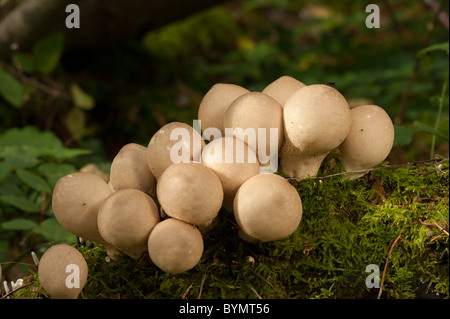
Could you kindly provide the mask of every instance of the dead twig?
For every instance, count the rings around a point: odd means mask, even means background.
[[[191,289],[192,288],[194,283],[196,282],[194,281],[193,281],[184,293],[181,299],[185,299],[188,293]]]
[[[205,281],[208,267],[206,267],[205,271],[202,277],[201,282],[199,293],[197,299],[201,299],[201,295],[202,295],[203,288]]]
[[[381,283],[380,284],[380,288],[377,299],[380,299],[382,292],[384,281],[388,264],[389,259],[393,250],[393,249],[403,234],[403,231],[394,241],[388,253],[388,254],[383,272],[382,277]]]
[[[254,287],[249,283],[246,283],[247,286],[256,294],[259,299],[263,299],[258,293]]]
[[[62,90],[52,87],[24,74],[17,68],[2,62],[0,62],[0,65],[9,71],[13,75],[22,83],[31,85],[37,90],[50,96],[60,98],[68,101],[72,101],[70,94]]]
[[[396,168],[407,166],[415,166],[419,164],[435,163],[448,160],[450,159],[447,156],[446,158],[439,159],[439,158],[435,159],[425,160],[410,162],[399,164],[389,165],[378,167],[367,169],[349,171],[338,173],[322,176],[313,176],[309,178],[313,179],[317,179],[321,180],[333,177],[341,176],[350,174],[361,173],[367,173],[371,171]],[[299,181],[294,178],[288,178],[293,181]]]
[[[445,223],[447,227],[448,229],[449,227],[449,223],[447,219],[446,221],[446,218],[440,213],[442,212],[437,211],[437,212],[441,217]]]
[[[258,277],[267,283],[279,296],[283,298],[283,297],[280,293],[274,286],[272,283],[271,283],[265,278],[259,274],[254,271],[253,269],[249,268],[250,271]]]
[[[436,221],[432,222],[433,223],[428,223],[424,222],[420,219],[419,218],[420,223],[427,226],[435,226],[442,232],[448,236],[449,234],[448,230],[447,230],[442,226],[446,224],[448,229],[448,224],[440,223]]]
[[[24,284],[21,286],[7,293],[0,298],[1,299],[5,299],[7,298],[13,294],[20,290],[28,287],[32,285],[32,282],[29,283],[25,284]]]

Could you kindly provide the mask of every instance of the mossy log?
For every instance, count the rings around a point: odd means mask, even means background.
[[[89,278],[80,298],[90,299],[99,298],[203,299],[234,298],[250,299],[263,298],[309,299],[314,298],[392,298],[396,299],[415,298],[448,298],[449,272],[448,230],[449,208],[449,159],[440,159],[433,162],[417,165],[406,165],[385,169],[377,169],[356,180],[349,181],[340,176],[307,179],[300,182],[293,182],[303,201],[303,219],[294,234],[283,240],[266,243],[252,244],[242,241],[238,236],[236,225],[231,214],[225,211],[221,211],[221,221],[210,231],[204,235],[205,251],[199,264],[193,269],[185,273],[174,275],[163,272],[154,265],[140,265],[130,258],[107,262],[105,250],[100,246],[79,246],[89,265]],[[17,293],[16,297],[32,297],[45,298],[49,296],[40,288],[36,274],[31,274],[29,280],[31,284]],[[378,285],[367,283],[374,267],[379,270]],[[322,176],[331,173],[324,168],[321,172]]]

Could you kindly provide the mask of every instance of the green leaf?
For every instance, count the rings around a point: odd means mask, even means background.
[[[84,110],[91,110],[95,105],[95,101],[93,97],[84,91],[76,84],[72,84],[70,88],[70,91],[76,106]]]
[[[55,157],[59,159],[68,159],[73,158],[77,156],[89,154],[92,152],[90,150],[80,149],[63,148],[63,149],[58,150],[58,152],[54,154]]]
[[[68,112],[66,119],[69,130],[73,138],[78,140],[82,138],[84,135],[85,128],[86,126],[85,116],[84,111],[80,109],[75,107]]]
[[[411,143],[413,139],[412,140],[413,134],[417,131],[414,129],[398,125],[394,125],[394,146],[399,145],[406,145]]]
[[[35,70],[34,62],[31,56],[27,54],[18,52],[14,54],[13,53],[13,58],[16,63],[23,72],[28,73],[33,73]]]
[[[62,32],[56,32],[46,37],[41,40],[34,46],[33,51],[34,56],[35,60],[35,65],[37,70],[44,73],[50,73],[58,64],[63,51],[64,38]]]
[[[446,43],[435,44],[428,47],[419,51],[417,54],[418,57],[422,57],[426,55],[426,53],[440,50],[445,51],[448,55],[449,53],[449,42],[444,42]]]
[[[20,180],[35,190],[49,194],[51,193],[51,190],[48,184],[44,179],[33,173],[24,169],[17,169],[16,173]]]
[[[1,162],[0,163],[0,181],[1,181],[7,176],[8,176],[12,169],[12,167],[11,163],[3,161]]]
[[[6,229],[15,230],[30,230],[34,228],[39,226],[36,222],[26,219],[19,218],[13,220],[4,222],[1,224],[2,228]]]
[[[73,166],[69,164],[44,163],[43,164],[39,166],[38,171],[45,175],[51,187],[54,188],[55,185],[59,178],[61,178],[61,177],[77,171],[77,169]]]
[[[24,89],[20,82],[15,78],[7,71],[0,66],[0,95],[9,103],[15,107],[18,108],[22,107],[24,102]]]
[[[43,132],[32,126],[28,126],[23,128],[12,128],[0,135],[0,158],[1,158],[10,163],[16,168],[28,168],[37,165],[40,157],[51,157],[60,160],[62,160],[75,157],[80,155],[89,154],[90,150],[74,149],[64,147],[59,139],[52,132]]]
[[[416,120],[413,124],[414,129],[417,131],[428,133],[442,138],[446,140],[449,140],[449,136],[446,135],[441,132],[436,130],[432,127],[427,125],[427,124],[417,121]]]
[[[33,229],[34,232],[43,235],[47,240],[52,241],[66,241],[75,242],[76,238],[73,234],[61,226],[58,221],[54,218],[48,218],[43,221],[41,225],[36,225]]]
[[[35,213],[40,211],[40,209],[39,204],[37,204],[31,201],[25,197],[24,196],[14,195],[1,195],[0,198],[0,202],[10,205],[24,211],[29,212]]]

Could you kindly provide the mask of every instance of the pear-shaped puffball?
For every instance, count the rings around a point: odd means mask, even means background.
[[[200,231],[195,226],[173,218],[169,218],[156,225],[152,231],[148,239],[148,249],[150,257],[154,264],[165,272],[177,274],[190,270],[199,262],[203,252],[203,239]]]
[[[223,190],[221,182],[219,178],[212,170],[200,163],[180,163],[169,166],[161,176],[157,184],[157,197],[159,202],[165,213],[169,216],[197,226],[206,226],[210,224],[218,214],[223,201]]]
[[[288,76],[283,76],[272,82],[261,92],[272,97],[283,107],[288,98],[299,89],[307,85],[299,81],[292,77]]]
[[[154,177],[158,180],[166,168],[173,164],[182,162],[199,161],[201,156],[201,151],[206,144],[199,133],[187,124],[179,122],[172,122],[165,125],[154,134],[150,140],[147,149],[147,163]]]
[[[389,154],[392,148],[394,140],[394,126],[388,114],[381,107],[374,105],[363,105],[351,109],[352,122],[350,131],[343,143],[339,146],[340,158],[347,171],[354,171],[368,169],[372,168],[381,163]],[[356,173],[346,176],[350,179],[355,179],[365,174],[363,173]]]
[[[90,173],[75,172],[62,177],[56,183],[52,196],[52,208],[56,218],[63,227],[74,234],[85,239],[94,241],[103,245],[105,242],[98,231],[97,220],[98,211],[103,202],[112,192],[109,186],[102,178]]]
[[[148,237],[152,229],[160,220],[159,211],[153,199],[147,194],[139,190],[133,189],[123,189],[114,193],[105,200],[100,208],[98,216],[98,225],[100,233],[107,242],[134,259],[138,260],[145,256],[147,252],[147,243]]]
[[[38,268],[38,275],[40,283],[45,290],[55,299],[76,299],[87,282],[88,272],[88,266],[82,254],[74,247],[64,244],[58,244],[48,249],[41,257]]]
[[[208,129],[217,129],[221,136],[225,135],[223,123],[223,119],[230,104],[238,97],[245,93],[249,92],[248,90],[240,86],[233,84],[221,83],[217,83],[210,88],[201,101],[198,112],[198,118],[201,122],[202,130],[204,132]],[[210,135],[205,138],[210,140]]]
[[[296,230],[300,223],[303,211],[301,199],[295,187],[290,184],[285,178],[275,174],[259,174],[249,179],[241,185],[234,199],[234,214],[238,224],[246,238],[256,239],[263,242],[279,240],[291,235]]]
[[[285,140],[281,150],[281,165],[283,173],[289,177],[294,179],[301,180],[316,175],[322,162],[328,153],[338,147],[346,137],[350,129],[351,121],[350,108],[345,98],[335,89],[330,86],[319,84],[302,87],[290,96],[284,106],[283,112],[285,131]]]
[[[129,189],[134,189],[141,190],[156,199],[156,181],[147,163],[147,147],[134,143],[130,143],[123,146],[114,158],[111,164],[110,177],[110,184],[114,190]]]
[[[270,166],[270,172],[276,172],[278,165],[278,152],[284,140],[283,117],[283,109],[279,103],[273,98],[265,94],[258,92],[251,92],[242,95],[233,101],[229,107],[226,113],[223,121],[226,135],[229,136],[233,135],[244,142],[256,152],[259,161],[262,167]]]
[[[246,180],[255,175],[259,174],[260,170],[260,166],[256,154],[247,144],[233,136],[229,136],[217,139],[208,144],[203,150],[202,155],[202,163],[214,171],[221,181],[224,193],[224,206],[232,212],[234,196],[239,188]]]

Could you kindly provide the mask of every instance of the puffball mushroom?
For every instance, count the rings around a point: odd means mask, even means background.
[[[223,204],[227,209],[231,211],[233,207],[233,202],[235,194],[244,181],[255,175],[259,174],[260,168],[256,153],[247,144],[233,136],[227,136],[215,140],[206,145],[202,153],[202,163],[209,168],[213,170],[219,178],[222,184],[224,195],[224,200]]]
[[[76,299],[87,282],[88,272],[88,266],[82,254],[74,247],[64,244],[57,244],[48,249],[41,257],[38,267],[38,277],[41,285],[54,299]]]
[[[295,92],[286,102],[283,111],[285,133],[285,139],[281,149],[281,167],[284,174],[289,177],[300,180],[316,175],[321,164],[328,153],[338,147],[344,140],[350,130],[351,122],[352,121],[349,106],[342,94],[335,89],[326,85],[317,84],[303,87]]]
[[[140,190],[148,194],[154,198],[156,198],[156,180],[151,171],[147,163],[147,147],[134,143],[130,143],[123,146],[116,155],[111,163],[110,176],[110,183],[114,190],[129,189],[135,189]]]
[[[196,266],[202,256],[204,247],[201,232],[194,226],[177,219],[169,218],[157,224],[152,231],[148,239],[148,250],[150,258],[157,267],[166,272],[175,274],[184,272],[189,270]]]
[[[354,171],[358,170],[369,169],[381,163],[389,154],[392,148],[394,140],[394,126],[388,114],[380,107],[376,105],[363,105],[351,109],[352,122],[350,131],[344,141],[339,147],[339,157],[344,166],[347,171]],[[355,173],[348,176],[349,179],[355,179],[364,175],[364,173]]]
[[[227,134],[226,130],[229,128],[234,130],[234,135],[246,143],[257,153],[260,164],[267,165],[269,160],[266,157],[273,155],[278,156],[278,151],[282,144],[284,138],[283,131],[283,110],[280,104],[273,98],[265,94],[258,92],[252,92],[241,95],[233,101],[226,112],[223,122],[225,129],[226,136]],[[279,135],[275,138],[272,134],[274,130]],[[262,135],[258,134],[261,130]],[[241,133],[238,129],[242,129]]]
[[[303,209],[301,199],[295,187],[290,184],[285,178],[275,174],[260,174],[250,178],[244,182],[237,192],[234,201],[234,214],[236,221],[245,237],[258,240],[264,242],[279,240],[285,238],[293,233],[297,228],[301,222]]]
[[[55,185],[52,196],[52,209],[57,220],[65,229],[74,234],[85,239],[94,241],[104,246],[110,256],[114,259],[115,249],[106,242],[101,236],[98,229],[97,220],[98,212],[101,205],[106,198],[112,194],[112,191],[106,182],[98,176],[90,173],[75,172],[64,176],[59,179]]]
[[[147,252],[147,242],[149,234],[155,225],[160,221],[159,210],[153,199],[147,194],[139,190],[133,189],[123,189],[117,191],[106,199],[101,206],[98,215],[98,226],[101,236],[109,243],[129,256],[137,260],[141,259]]]
[[[288,76],[282,76],[276,80],[268,85],[262,92],[263,93],[270,96],[276,100],[283,107],[288,98],[299,89],[307,85],[292,77]]]
[[[217,215],[221,207],[223,200],[223,190],[221,182],[219,178],[212,170],[200,163],[185,163],[173,164],[164,171],[157,184],[157,198],[165,213],[169,216],[197,226],[206,226],[210,224]]]
[[[187,155],[187,162],[191,161],[195,161],[200,158],[202,149],[206,145],[200,134],[190,126],[187,124],[179,122],[172,122],[165,125],[156,132],[151,138],[147,148],[147,163],[154,177],[158,180],[166,168],[173,164],[178,160],[182,161],[180,157]]]
[[[249,92],[248,90],[240,86],[234,84],[218,83],[211,87],[207,93],[204,96],[200,104],[198,112],[198,118],[201,122],[203,132],[209,128],[215,128],[219,130],[222,136],[224,136],[223,118],[230,104],[238,97],[245,93]]]

